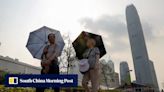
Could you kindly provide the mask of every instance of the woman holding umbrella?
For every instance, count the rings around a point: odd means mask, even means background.
[[[96,48],[96,41],[92,38],[88,38],[86,44],[88,49],[84,52],[83,57],[83,58],[87,58],[88,60],[89,65],[90,69],[85,73],[84,74],[82,81],[82,86],[85,88],[86,92],[90,92],[89,88],[88,87],[88,82],[91,81],[92,88],[91,92],[98,92],[99,86],[99,75],[100,73],[99,68],[99,64],[100,52],[98,48],[97,46]]]
[[[51,45],[48,45],[44,48],[42,56],[41,66],[42,66],[41,74],[59,74],[59,68],[57,56],[58,56],[58,51],[56,47],[57,47],[55,43],[55,34],[51,33],[48,35],[48,40],[50,44]],[[46,88],[40,88],[36,89],[36,92],[44,92],[44,89]],[[59,92],[59,88],[55,88],[54,90],[55,92]]]
[[[84,31],[82,31],[80,35],[76,38],[74,42],[72,43],[76,53],[76,56],[79,60],[79,69],[82,74],[84,74],[82,81],[82,86],[85,88],[86,92],[90,92],[90,91],[88,87],[88,82],[91,81],[92,89],[92,91],[91,92],[98,92],[99,86],[99,80],[100,70],[99,63],[99,59],[105,55],[106,53],[105,47],[102,39],[101,35],[96,34]]]
[[[59,31],[45,26],[42,27],[34,31],[30,32],[29,38],[28,39],[27,44],[26,46],[29,51],[33,57],[42,61],[41,63],[42,69],[41,74],[59,74],[59,68],[57,56],[58,58],[61,54],[65,44],[63,39]],[[35,90],[37,91],[35,92],[44,92],[44,89],[46,88],[40,88]],[[55,92],[59,92],[59,88],[55,88]]]

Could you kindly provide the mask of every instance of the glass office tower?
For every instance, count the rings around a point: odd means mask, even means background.
[[[157,90],[159,89],[158,86],[156,75],[154,68],[154,66],[153,64],[149,59],[146,46],[144,37],[143,32],[143,31],[139,17],[139,16],[136,9],[134,5],[129,5],[128,7],[127,5],[126,11],[126,15],[127,25],[129,37],[131,48],[131,49],[133,60],[135,72],[136,80],[137,83],[151,86],[157,89]]]

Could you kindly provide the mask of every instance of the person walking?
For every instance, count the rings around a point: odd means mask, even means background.
[[[100,52],[98,48],[97,46],[96,48],[96,41],[94,39],[90,38],[88,38],[86,44],[88,49],[84,52],[83,57],[83,58],[87,58],[88,60],[89,65],[90,69],[85,73],[84,73],[82,81],[82,85],[84,88],[86,92],[98,92],[99,88],[99,81],[100,69],[99,60],[100,56]],[[89,81],[91,81],[91,90],[89,89],[88,84]]]
[[[58,51],[57,46],[55,43],[55,34],[51,33],[48,35],[48,40],[50,44],[46,46],[45,47],[43,50],[41,65],[42,67],[41,74],[59,74],[59,71],[58,58],[57,58],[59,55],[58,56],[59,52],[58,53],[59,49]],[[36,92],[44,92],[45,88],[38,88],[37,87]],[[61,90],[58,88],[53,88],[55,92],[59,92]]]

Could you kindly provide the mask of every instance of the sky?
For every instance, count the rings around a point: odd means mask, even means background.
[[[162,88],[162,82],[164,82],[164,75],[163,70],[164,62],[164,58],[162,53],[164,52],[164,25],[164,11],[163,0],[0,0],[0,43],[1,41],[0,50],[0,55],[9,56],[13,58],[17,58],[21,61],[36,66],[40,66],[39,60],[34,59],[25,47],[29,36],[29,32],[33,31],[43,26],[47,26],[56,29],[60,31],[62,35],[66,34],[70,35],[72,42],[80,33],[80,32],[84,30],[102,35],[105,46],[107,53],[103,58],[107,59],[111,58],[115,64],[115,68],[116,72],[119,72],[119,63],[122,61],[127,61],[130,67],[133,71],[131,72],[132,80],[135,80],[133,64],[130,46],[127,30],[126,20],[125,13],[126,6],[133,3],[136,7],[141,20],[141,22],[144,32],[149,57],[154,63],[155,68],[160,88]]]

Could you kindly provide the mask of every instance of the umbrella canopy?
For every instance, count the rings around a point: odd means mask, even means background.
[[[98,47],[100,51],[100,58],[106,54],[106,52],[103,42],[102,37],[99,35],[87,32],[83,31],[76,39],[73,43],[72,43],[76,53],[76,57],[79,59],[82,59],[84,57],[82,56],[84,52],[85,52],[87,48],[86,44],[86,40],[87,38],[91,38],[95,39],[96,43],[96,47]]]
[[[60,56],[61,54],[61,53],[65,44],[63,39],[59,31],[57,30],[52,29],[45,26],[42,27],[32,32],[30,32],[29,38],[26,46],[27,48],[34,58],[41,59],[41,56],[43,52],[43,50],[45,47],[46,46],[49,44],[48,39],[48,35],[51,33],[55,34],[55,43],[59,51],[58,50]]]

